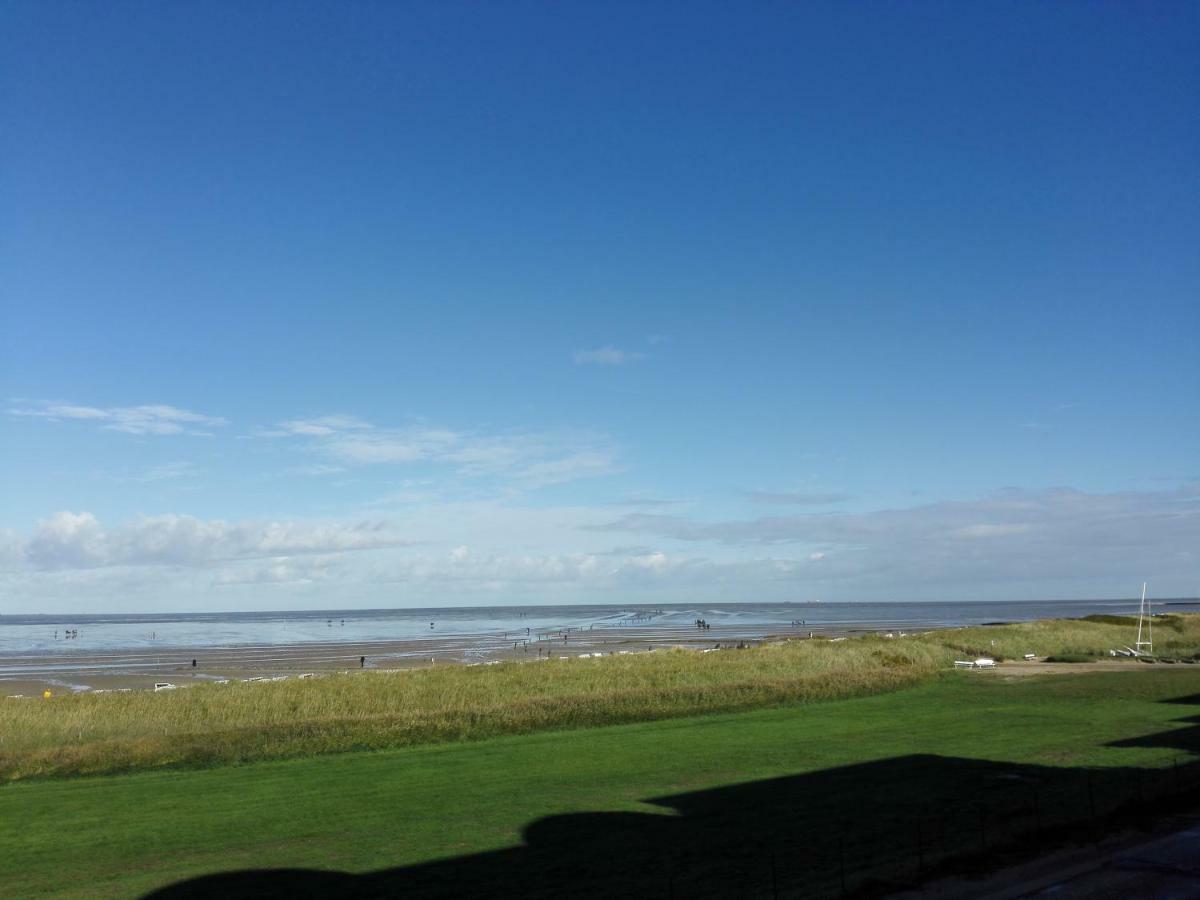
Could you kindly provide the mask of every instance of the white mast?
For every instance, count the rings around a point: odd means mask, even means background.
[[[1135,643],[1135,649],[1139,654],[1144,646],[1148,653],[1153,653],[1152,636],[1152,619],[1149,606],[1146,600],[1146,583],[1144,582],[1139,610],[1137,639]],[[1142,641],[1143,619],[1147,626],[1147,641]]]

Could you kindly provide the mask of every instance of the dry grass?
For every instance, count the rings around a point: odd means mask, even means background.
[[[850,697],[898,689],[930,677],[961,656],[1100,655],[1134,640],[1127,623],[1052,620],[1040,622],[946,630],[904,639],[862,638],[840,642],[791,641],[755,649],[706,653],[680,650],[633,655],[384,673],[368,672],[272,683],[203,685],[176,692],[84,694],[39,700],[0,700],[0,779],[101,773],[152,767],[221,765],[253,760],[479,738],[557,728],[574,728]],[[1155,646],[1164,656],[1189,657],[1200,651],[1200,615],[1163,617],[1155,622]]]
[[[917,682],[945,666],[946,650],[933,645],[867,639],[843,642],[789,642],[756,649],[703,653],[679,650],[625,656],[386,673],[357,673],[300,681],[207,685],[166,693],[81,694],[50,699],[0,701],[0,778],[11,779],[33,776],[99,773],[146,767],[212,765],[255,759],[377,748],[616,723],[845,697],[895,689]]]
[[[1048,655],[1107,657],[1110,650],[1134,645],[1137,617],[1096,616],[1085,619],[1061,619],[946,630],[920,638],[952,649],[962,656],[984,655],[1017,660],[1031,651],[1041,658]],[[1200,651],[1200,614],[1174,614],[1154,617],[1154,648],[1157,655],[1170,658],[1195,657]]]

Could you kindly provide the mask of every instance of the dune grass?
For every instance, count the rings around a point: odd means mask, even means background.
[[[1090,616],[1082,619],[1058,619],[946,630],[923,636],[919,639],[952,649],[963,656],[984,655],[999,659],[1018,659],[1031,652],[1039,657],[1064,656],[1109,657],[1109,650],[1132,646],[1135,640],[1137,617]],[[1161,656],[1172,658],[1196,658],[1200,653],[1200,614],[1171,614],[1153,617],[1154,651]]]
[[[947,630],[903,638],[866,637],[843,641],[786,641],[753,649],[707,653],[679,650],[595,658],[389,672],[365,672],[286,682],[210,684],[172,692],[88,694],[0,701],[0,780],[109,773],[143,768],[204,767],[266,759],[395,747],[594,726],[839,699],[896,690],[933,677],[963,654],[1016,658],[1026,653],[1097,656],[1132,640],[1124,624],[1070,620]],[[1200,649],[1200,616],[1170,616],[1156,621],[1156,645],[1180,659]]]
[[[42,700],[0,701],[0,777],[8,780],[32,776],[100,773],[147,767],[212,765],[258,759],[388,747],[627,722],[861,695],[912,685],[944,666],[946,650],[935,645],[866,639],[852,642],[787,642],[749,650],[702,653],[681,650],[587,659],[335,675],[319,679],[200,686],[168,693],[81,694]]]

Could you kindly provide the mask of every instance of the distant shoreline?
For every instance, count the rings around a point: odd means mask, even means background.
[[[304,613],[302,620],[248,613],[225,618],[212,614],[190,630],[162,626],[189,620],[161,615],[148,629],[98,616],[92,624],[79,620],[79,638],[49,640],[46,621],[5,629],[11,620],[0,622],[0,636],[20,649],[0,649],[0,697],[109,690],[149,690],[162,681],[181,686],[213,681],[267,678],[361,670],[399,670],[441,665],[464,665],[599,653],[628,653],[675,646],[699,649],[788,638],[843,637],[869,633],[910,632],[1057,617],[1074,618],[1091,613],[1133,614],[1126,601],[1076,601],[1071,603],[985,602],[970,604],[748,604],[515,608],[483,607],[444,608],[432,631],[411,634],[424,626],[428,610],[375,611],[372,618],[347,612],[345,620],[322,612]],[[552,625],[548,615],[566,616],[585,610],[603,615],[591,621],[578,617],[573,625]],[[40,635],[40,643],[23,646],[14,633]],[[750,621],[755,616],[795,615],[790,621]],[[1200,608],[1196,601],[1176,600],[1155,605]],[[387,637],[385,633],[398,622],[411,633]],[[707,628],[696,627],[700,612],[714,617]],[[950,607],[956,615],[928,615]],[[266,639],[238,640],[256,634]],[[499,623],[508,628],[482,628]]]

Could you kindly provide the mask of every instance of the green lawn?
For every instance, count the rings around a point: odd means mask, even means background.
[[[748,896],[770,896],[773,882],[783,893],[829,889],[836,876],[832,832],[844,833],[841,852],[856,879],[859,857],[885,864],[891,834],[892,870],[912,864],[917,843],[925,861],[998,840],[1032,816],[1031,802],[1046,825],[1079,816],[1088,802],[1079,767],[1101,767],[1114,774],[1093,789],[1102,808],[1137,790],[1169,789],[1173,763],[1193,760],[1195,706],[1164,701],[1200,696],[1200,670],[1181,666],[1003,681],[988,674],[954,674],[906,691],[855,699],[748,712],[220,768],[13,783],[0,788],[0,896],[134,896],[188,877],[234,869],[299,867],[359,873],[384,870],[410,893],[469,894],[464,885],[487,886],[503,872],[521,871],[521,894],[588,891],[588,885],[648,895],[719,893],[723,873],[739,880]],[[616,869],[630,882],[624,887],[601,873]],[[728,852],[716,862],[708,845],[715,841]],[[457,857],[463,862],[395,870]],[[1143,783],[1133,767],[1159,770]],[[976,809],[988,818],[975,837]],[[529,846],[522,847],[522,831],[533,824]]]

